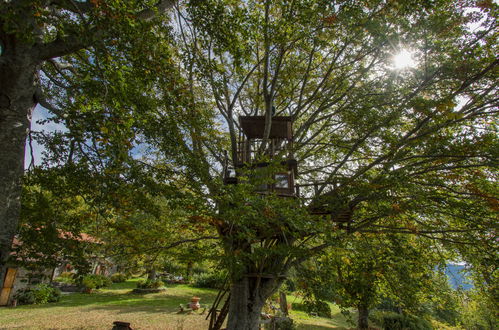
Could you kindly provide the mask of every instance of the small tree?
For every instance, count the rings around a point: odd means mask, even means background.
[[[369,310],[379,304],[382,297],[388,297],[393,301],[404,311],[420,311],[420,306],[430,292],[439,295],[438,290],[431,291],[437,287],[431,284],[435,265],[439,261],[436,254],[431,251],[431,244],[425,243],[414,237],[409,237],[401,235],[367,234],[355,234],[353,239],[348,240],[339,245],[329,249],[315,262],[310,261],[301,268],[301,278],[308,278],[302,285],[306,293],[311,293],[320,298],[335,301],[348,314],[348,308],[356,308],[358,312],[358,319],[357,324],[359,329],[369,329],[368,320]],[[326,293],[323,288],[329,288]]]

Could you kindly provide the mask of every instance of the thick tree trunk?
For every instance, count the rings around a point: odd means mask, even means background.
[[[232,284],[231,291],[227,329],[234,330],[258,330],[259,328],[261,312],[266,300],[273,293],[263,287],[257,287],[257,282],[256,278],[244,277]]]
[[[37,80],[36,78],[38,66],[35,57],[31,54],[30,49],[23,49],[23,47],[10,47],[9,41],[13,43],[15,41],[4,39],[4,52],[0,57],[0,262],[2,274],[0,274],[0,285],[3,284],[4,274],[7,260],[9,256],[12,242],[18,228],[20,209],[21,184],[24,168],[24,158],[26,138],[29,131],[32,111],[36,105],[35,96]]]
[[[369,328],[368,321],[369,310],[367,306],[363,305],[359,305],[361,306],[358,306],[358,329],[365,330],[366,330]]]

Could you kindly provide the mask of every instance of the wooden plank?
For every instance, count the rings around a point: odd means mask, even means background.
[[[4,283],[0,293],[0,306],[5,306],[8,304],[13,285],[16,277],[17,272],[17,268],[8,268],[4,279]]]
[[[8,303],[10,295],[12,289],[10,288],[2,288],[0,295],[0,306],[6,306]]]
[[[281,291],[279,293],[279,300],[281,312],[286,316],[288,316],[289,315],[287,303],[287,298],[285,292]]]
[[[12,288],[14,283],[17,272],[17,268],[8,268],[7,271],[4,282],[3,286],[5,287],[3,288]]]
[[[220,330],[227,316],[229,310],[230,300],[230,294],[229,294],[215,322],[212,329],[215,330]]]

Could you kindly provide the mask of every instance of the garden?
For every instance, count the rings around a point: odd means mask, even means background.
[[[86,329],[111,329],[114,321],[123,321],[131,323],[132,328],[137,329],[193,330],[207,328],[209,323],[206,319],[207,311],[201,312],[205,307],[209,307],[217,295],[217,289],[198,288],[183,284],[167,284],[165,290],[159,293],[143,294],[131,293],[141,279],[135,278],[119,283],[114,283],[108,287],[101,288],[90,293],[76,293],[62,294],[59,301],[42,304],[30,305],[22,305],[0,309],[0,329],[65,329],[69,328]],[[346,320],[335,306],[331,305],[333,313],[332,318],[310,316],[304,311],[291,311],[298,324],[298,329],[345,329],[350,327]],[[179,313],[179,305],[188,303],[194,295],[200,297],[201,310],[190,313]],[[288,296],[289,301],[301,301],[299,297]]]

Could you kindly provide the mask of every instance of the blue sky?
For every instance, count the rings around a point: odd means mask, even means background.
[[[65,131],[66,127],[62,124],[57,124],[52,122],[43,124],[38,123],[38,121],[49,118],[50,114],[47,109],[38,104],[34,109],[32,117],[31,130],[35,132],[40,131],[48,132],[61,131]],[[43,146],[40,145],[34,141],[32,142],[33,148],[33,156],[35,165],[41,164],[42,158],[42,153],[44,150]],[[26,144],[24,165],[25,169],[27,169],[32,160],[31,153],[31,149],[28,140]]]

